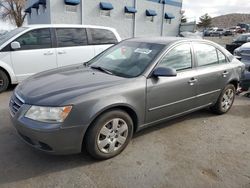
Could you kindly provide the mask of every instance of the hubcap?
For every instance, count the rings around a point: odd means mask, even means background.
[[[128,135],[128,127],[127,123],[123,120],[119,118],[114,118],[116,119],[113,119],[108,122],[102,127],[98,136],[97,145],[101,152],[102,151],[104,153],[111,153],[118,150],[118,149],[122,147],[126,140]]]
[[[233,102],[234,96],[234,91],[231,89],[227,89],[222,98],[222,101],[221,106],[224,111],[227,111],[231,106]]]

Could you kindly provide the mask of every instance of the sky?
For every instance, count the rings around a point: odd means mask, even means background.
[[[205,14],[206,13],[207,13],[212,17],[223,15],[231,13],[246,13],[250,14],[250,0],[183,0],[183,10],[185,10],[185,14],[184,14],[188,19],[190,21],[194,21],[194,20],[198,21],[200,16]]]

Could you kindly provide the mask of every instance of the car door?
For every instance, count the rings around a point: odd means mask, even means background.
[[[196,59],[198,87],[197,100],[197,102],[199,106],[206,105],[210,104],[216,101],[218,97],[222,90],[225,86],[228,81],[228,76],[229,78],[232,73],[232,68],[228,65],[227,60],[225,56],[220,50],[213,46],[209,44],[205,43],[201,43],[195,42],[197,43],[193,43],[195,58]]]
[[[56,59],[55,50],[52,46],[51,31],[49,28],[43,28],[41,29],[35,29],[27,32],[22,35],[13,41],[20,42],[20,49],[16,49],[11,51],[11,58],[13,66],[14,71],[18,81],[19,82],[36,73],[50,69],[56,68],[57,66]]]
[[[156,78],[152,77],[147,79],[147,111],[146,122],[148,123],[156,121],[187,112],[197,107],[196,102],[197,85],[196,74],[196,70],[193,69],[192,59],[192,52],[189,43],[185,43],[177,46],[170,50],[163,58],[156,67],[168,67],[173,68],[177,70],[177,77],[160,77]]]
[[[87,29],[89,45],[92,45],[94,48],[95,57],[97,55],[108,48],[117,43],[118,43],[118,41],[115,35],[112,31],[105,29],[93,28],[89,28]]]
[[[57,50],[56,48],[57,55],[57,59],[58,67],[59,67],[76,64],[83,63],[88,61],[94,57],[94,48],[90,45],[88,45],[87,40],[86,29],[84,28],[56,28],[55,33],[56,31],[57,45]]]

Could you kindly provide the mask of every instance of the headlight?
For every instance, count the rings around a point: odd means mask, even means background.
[[[43,122],[53,123],[62,122],[64,121],[70,112],[72,108],[72,106],[58,107],[47,107],[35,106],[31,106],[31,108],[26,112],[25,117],[38,121]]]

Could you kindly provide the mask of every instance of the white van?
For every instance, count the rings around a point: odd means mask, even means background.
[[[82,63],[88,61],[101,52],[111,46],[121,41],[121,39],[115,29],[106,27],[82,25],[32,25],[18,28],[0,37],[0,92],[6,90],[9,84],[15,84],[19,83],[28,77],[36,73],[47,70],[68,65]]]

